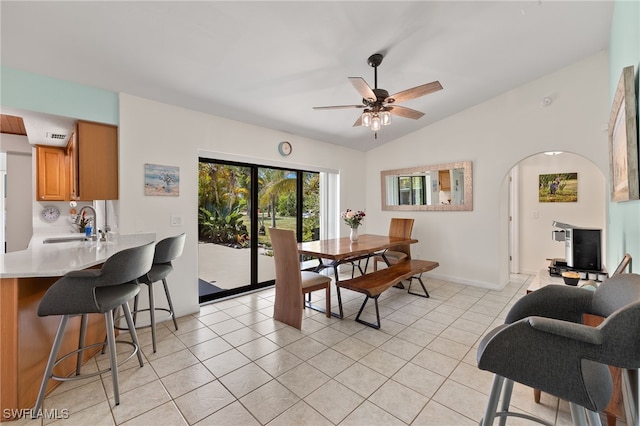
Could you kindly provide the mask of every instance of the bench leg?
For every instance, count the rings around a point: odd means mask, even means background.
[[[421,278],[422,273],[418,276],[414,276],[409,279],[409,283],[408,292],[409,294],[416,295],[422,297],[429,298],[430,296]],[[419,282],[424,292],[424,295],[419,293],[413,292],[411,290],[411,285],[413,281],[413,279],[417,279]]]
[[[355,319],[355,321],[376,329],[380,329],[380,320],[378,304],[378,299],[379,295],[372,297],[367,296],[364,301]],[[370,298],[374,300],[375,304],[376,316],[377,320],[377,324],[365,321],[359,318],[362,313],[367,302]]]

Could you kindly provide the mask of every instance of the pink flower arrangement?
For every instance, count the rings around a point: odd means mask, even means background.
[[[358,228],[361,224],[363,220],[366,215],[364,211],[353,211],[349,209],[341,213],[341,217],[344,221],[350,228],[354,229]]]

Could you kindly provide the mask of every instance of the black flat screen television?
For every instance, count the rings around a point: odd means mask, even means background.
[[[571,228],[566,230],[566,254],[567,266],[575,270],[590,271],[602,271],[601,246],[601,229],[593,229]]]

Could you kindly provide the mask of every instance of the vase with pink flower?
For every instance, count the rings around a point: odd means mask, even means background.
[[[348,209],[341,213],[341,217],[344,221],[350,228],[350,240],[355,243],[358,239],[358,229],[366,215],[364,211],[355,211]]]

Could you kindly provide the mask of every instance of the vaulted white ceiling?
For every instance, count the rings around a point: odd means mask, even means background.
[[[398,138],[604,49],[608,47],[613,1],[206,1],[42,2],[0,1],[1,27],[1,65],[112,91],[127,93],[252,124],[263,126],[364,151]],[[378,86],[393,93],[438,79],[445,89],[401,104],[426,113],[419,121],[395,116],[392,124],[378,132],[377,140],[368,128],[352,127],[361,109],[313,110],[313,106],[359,104],[362,100],[346,77],[362,77],[373,87],[373,71],[366,59],[378,51],[386,56],[378,70]]]

